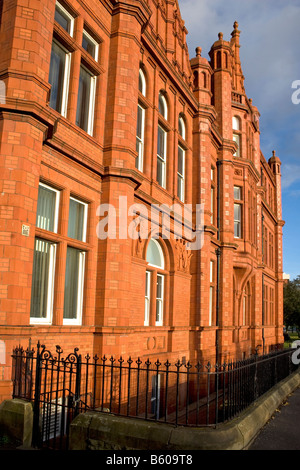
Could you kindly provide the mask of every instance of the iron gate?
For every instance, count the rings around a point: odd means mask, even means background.
[[[37,448],[68,449],[69,425],[74,418],[83,409],[87,409],[88,405],[81,400],[80,390],[81,374],[81,358],[77,348],[65,358],[62,356],[63,350],[56,345],[56,354],[53,354],[38,342],[36,353],[33,349],[25,350],[21,347],[15,349],[13,356],[13,398],[24,398],[33,402],[33,426],[32,445]]]

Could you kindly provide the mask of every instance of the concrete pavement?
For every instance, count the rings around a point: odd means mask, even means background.
[[[297,388],[283,403],[275,412],[270,420],[262,429],[257,437],[249,448],[248,450],[300,450],[300,388]]]

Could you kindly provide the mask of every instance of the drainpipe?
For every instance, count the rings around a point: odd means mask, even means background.
[[[265,339],[264,332],[265,316],[264,297],[264,273],[262,273],[262,337],[263,355],[265,352]],[[262,260],[264,264],[264,216],[262,212]]]
[[[220,300],[220,265],[221,249],[219,246],[216,250],[217,262],[217,268],[216,291],[216,337],[215,341],[216,353],[216,361],[218,364],[219,354],[219,322]],[[221,162],[217,160],[217,238],[219,242],[220,240],[220,183],[220,166]]]
[[[220,300],[220,265],[221,249],[217,247],[216,251],[217,259],[217,278],[216,299],[216,328],[217,326],[216,333],[216,362],[218,362],[219,356],[219,328],[218,330],[219,324],[219,320]]]

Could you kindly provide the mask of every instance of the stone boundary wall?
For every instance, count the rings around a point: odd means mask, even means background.
[[[218,424],[217,428],[207,428],[176,426],[161,423],[157,423],[96,412],[89,412],[78,416],[72,423],[70,429],[70,450],[194,450],[246,450],[262,428],[269,420],[278,407],[294,390],[300,386],[300,372],[297,371],[274,387],[250,406],[238,417],[227,423]]]
[[[296,371],[290,376],[278,384],[260,398],[244,411],[240,416],[225,424],[220,424],[215,428],[176,426],[117,416],[108,413],[90,412],[78,415],[73,421],[70,427],[69,450],[175,450],[244,450],[248,448],[261,429],[268,421],[276,410],[286,398],[300,386],[300,371]],[[24,400],[18,399],[4,400],[0,405],[0,437],[7,436],[23,448],[30,448],[32,436],[33,412],[32,404]]]

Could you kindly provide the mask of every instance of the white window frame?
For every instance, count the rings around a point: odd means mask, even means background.
[[[86,253],[83,251],[78,250],[80,253],[79,265],[78,274],[78,288],[77,305],[76,318],[71,319],[65,318],[63,318],[63,325],[81,325],[82,323],[83,298],[84,287],[85,271],[85,263]]]
[[[139,143],[138,161],[137,169],[142,172],[143,170],[144,150],[144,137],[145,117],[145,108],[143,108],[138,102],[138,109],[139,107],[142,111],[142,120],[141,127],[142,131],[141,134],[142,134],[140,139],[137,135],[136,138]]]
[[[74,17],[60,4],[57,0],[56,2],[55,9],[61,10],[64,15],[70,20],[70,30],[69,34],[72,38],[73,37],[74,31]]]
[[[151,291],[151,273],[150,271],[146,271],[146,276],[145,283],[146,281],[145,288],[145,309],[144,322],[144,326],[149,326],[150,322],[150,311]]]
[[[164,145],[164,155],[159,155],[157,150],[157,159],[161,161],[162,163],[162,170],[161,187],[165,189],[166,187],[166,169],[167,141],[167,131],[160,125],[157,126],[161,129],[162,133],[163,131]],[[160,184],[158,180],[158,174],[157,177],[157,182]]]
[[[162,282],[161,283],[161,289],[162,295],[159,299],[157,296],[157,285],[156,288],[156,302],[155,309],[156,319],[158,316],[158,320],[155,321],[155,326],[162,326],[163,324],[164,303],[164,275],[159,273],[157,273],[157,278],[161,278]],[[157,301],[159,301],[160,308],[158,313],[157,311]]]
[[[55,204],[54,221],[53,226],[53,232],[50,233],[57,233],[58,227],[59,208],[60,198],[60,191],[48,185],[41,182],[40,181],[39,186],[44,187],[49,190],[55,193],[56,197]],[[43,229],[42,227],[38,227],[38,224],[37,227]]]
[[[61,42],[56,39],[53,39],[53,42],[57,44],[64,52],[66,57],[65,62],[64,74],[63,78],[62,91],[62,98],[61,109],[57,110],[63,117],[67,117],[67,109],[69,90],[70,73],[71,57],[71,52],[68,51],[61,43]]]
[[[80,240],[78,241],[86,242],[87,228],[87,222],[88,208],[88,204],[72,196],[70,196],[70,200],[72,200],[84,206],[84,210],[83,227],[83,231],[82,240]]]
[[[49,241],[50,240],[44,240],[36,237],[35,242],[35,247],[34,251],[36,251],[36,242],[45,242],[50,243],[50,259],[49,268],[48,283],[47,287],[48,291],[47,296],[47,301],[46,318],[30,317],[30,324],[52,324],[53,312],[54,289],[55,275],[56,253],[56,244]]]
[[[243,238],[242,237],[242,204],[236,203],[234,203],[234,207],[237,206],[239,207],[240,213],[240,219],[235,219],[235,216],[234,219],[234,238],[239,239]],[[236,233],[235,227],[238,227],[237,234]]]
[[[88,40],[94,44],[95,48],[95,54],[94,56],[90,54],[94,59],[96,61],[98,61],[99,51],[99,44],[84,28],[83,32],[83,36],[85,36]]]
[[[96,85],[97,77],[91,72],[89,68],[85,67],[81,62],[80,67],[80,68],[84,69],[90,76],[91,84],[89,100],[88,107],[88,121],[87,128],[86,130],[82,129],[90,135],[93,136],[94,124],[95,101],[96,91]],[[76,111],[77,113],[77,109],[76,107]]]
[[[178,196],[181,202],[184,202],[185,198],[185,161],[186,153],[184,149],[181,145],[178,145],[178,153],[180,148],[181,152],[182,150],[183,168],[183,174],[182,174],[177,170],[177,177],[178,175],[177,181],[177,185],[179,181],[180,183],[180,192],[181,196]],[[178,188],[177,191],[178,193]]]

